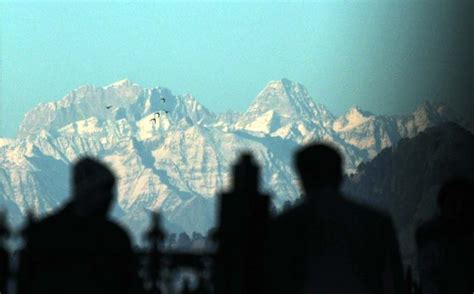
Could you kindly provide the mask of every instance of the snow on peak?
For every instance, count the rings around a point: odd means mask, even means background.
[[[418,107],[417,107],[413,114],[413,118],[414,126],[417,130],[422,131],[429,127],[433,126],[442,122],[451,121],[458,123],[464,127],[469,130],[474,130],[474,126],[472,122],[463,117],[444,103],[440,102],[426,101],[426,100]]]
[[[280,122],[278,116],[276,116],[274,111],[270,110],[265,113],[246,126],[246,129],[253,132],[268,133],[270,133],[274,131],[279,128],[280,124]]]
[[[264,88],[256,97],[250,106],[246,114],[249,117],[259,116],[272,110],[283,118],[295,120],[301,119],[312,120],[317,117],[321,119],[321,115],[326,119],[331,116],[327,110],[320,105],[317,105],[309,95],[305,87],[299,83],[293,82],[287,79],[278,80],[269,82]]]
[[[443,116],[458,116],[453,109],[452,110],[449,106],[442,102],[438,102],[425,100],[422,104],[418,106],[413,114],[416,116],[428,116],[432,117]]]
[[[14,139],[6,138],[0,138],[0,147],[2,147],[8,145],[9,145],[15,142],[15,140]]]
[[[69,94],[65,99],[39,106],[28,113],[22,126],[25,137],[12,141],[0,137],[0,170],[7,172],[11,179],[0,175],[0,185],[8,198],[23,210],[30,203],[41,203],[42,213],[60,203],[56,197],[66,190],[65,186],[44,189],[50,181],[44,180],[68,174],[66,165],[84,153],[99,156],[111,164],[120,177],[118,200],[128,223],[136,233],[142,230],[143,211],[151,208],[165,210],[167,221],[187,231],[206,231],[212,224],[212,206],[201,206],[201,202],[228,185],[231,175],[228,168],[240,150],[252,149],[262,166],[263,183],[274,192],[277,205],[286,198],[295,199],[299,194],[291,167],[290,153],[301,143],[319,140],[333,142],[346,154],[346,168],[353,171],[358,163],[370,159],[384,148],[394,144],[400,139],[419,132],[425,120],[414,115],[399,117],[378,116],[354,106],[336,121],[325,107],[314,102],[302,85],[285,79],[269,82],[256,98],[246,113],[231,113],[216,115],[209,111],[191,95],[174,95],[166,88],[144,89],[126,80],[114,83],[109,88],[86,86]],[[449,108],[439,105],[432,114],[447,113]],[[430,103],[425,103],[424,108],[429,109]]]
[[[374,115],[374,114],[368,111],[362,109],[357,105],[355,106],[353,106],[347,111],[346,116],[350,116],[365,117],[369,117]]]
[[[118,81],[117,81],[105,87],[105,88],[112,87],[130,87],[130,86],[135,84],[128,79],[123,79]]]
[[[423,113],[421,112],[428,113],[432,113],[436,112],[436,105],[433,103],[427,100],[424,100],[423,103],[418,106],[415,111],[415,115],[417,113]]]
[[[374,117],[373,113],[363,110],[358,106],[353,106],[342,116],[335,121],[333,125],[333,129],[338,132],[342,132],[350,130],[356,127],[361,125],[370,120]]]
[[[423,130],[430,126],[435,122],[441,119],[436,106],[432,102],[425,100],[420,106],[419,105],[413,114],[415,126],[419,129]]]
[[[73,134],[82,135],[100,133],[102,130],[100,122],[96,117],[91,117],[87,119],[74,122],[60,129],[59,128],[59,132],[66,134]]]
[[[295,94],[309,95],[308,94],[308,92],[304,86],[298,83],[289,80],[285,78],[282,79],[269,82],[257,96],[257,97],[261,96],[260,94],[272,92],[277,92],[282,95],[285,95],[290,98]]]

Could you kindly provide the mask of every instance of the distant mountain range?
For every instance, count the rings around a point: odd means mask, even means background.
[[[350,177],[345,188],[351,196],[358,200],[377,207],[390,213],[398,230],[401,248],[406,263],[414,263],[415,251],[414,233],[417,227],[438,212],[436,199],[441,185],[454,177],[462,177],[474,179],[474,134],[454,123],[444,123],[427,129],[412,139],[401,139],[395,147],[385,149],[371,161],[360,165],[357,169],[357,173]]]
[[[472,130],[472,124],[467,123],[446,105],[426,102],[419,106],[412,115],[379,116],[354,106],[340,117],[336,117],[323,105],[316,103],[301,84],[284,79],[269,82],[256,97],[246,112],[211,113],[191,95],[175,95],[168,89],[159,87],[146,89],[125,79],[105,87],[81,86],[58,101],[39,105],[24,115],[16,140],[0,138],[0,207],[8,208],[10,221],[18,225],[27,210],[31,209],[38,214],[47,213],[65,201],[69,194],[70,163],[84,154],[96,156],[109,163],[118,176],[118,205],[114,211],[115,217],[127,224],[135,233],[141,232],[148,223],[148,210],[159,210],[163,212],[167,229],[172,231],[205,232],[214,224],[215,216],[214,202],[216,193],[227,188],[230,181],[230,168],[236,157],[242,150],[251,150],[262,167],[262,188],[272,193],[275,206],[279,209],[286,200],[296,200],[300,194],[297,180],[292,169],[292,153],[299,145],[315,140],[324,140],[338,146],[345,155],[345,168],[348,173],[354,173],[360,163],[371,160],[385,148],[394,145],[402,138],[411,138],[427,128],[446,121],[453,121]]]

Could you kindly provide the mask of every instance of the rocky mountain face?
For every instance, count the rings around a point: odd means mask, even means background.
[[[465,177],[474,179],[474,134],[454,123],[445,123],[429,128],[410,139],[406,138],[400,140],[397,145],[383,150],[371,161],[359,166],[355,175],[349,177],[345,188],[351,196],[358,200],[390,212],[398,229],[401,248],[406,263],[413,263],[415,254],[414,233],[417,227],[437,213],[437,194],[442,184],[455,177]]]
[[[297,180],[292,169],[291,157],[294,150],[302,144],[315,140],[327,141],[339,147],[346,157],[345,166],[348,173],[354,173],[360,163],[372,159],[383,149],[397,143],[401,138],[412,137],[429,127],[447,120],[467,124],[445,105],[429,103],[422,104],[412,115],[398,116],[380,116],[354,107],[340,117],[333,116],[325,106],[315,102],[302,85],[285,79],[269,82],[244,113],[231,112],[216,114],[208,110],[191,95],[175,95],[169,89],[158,87],[150,89],[143,88],[127,80],[120,81],[105,87],[82,86],[57,101],[39,105],[24,115],[16,140],[0,138],[0,206],[9,209],[10,222],[19,224],[27,210],[32,210],[37,214],[47,213],[65,201],[69,193],[70,164],[83,155],[95,156],[110,164],[118,178],[118,204],[114,211],[115,217],[122,221],[138,235],[148,223],[148,211],[159,210],[163,212],[167,229],[171,231],[205,232],[215,223],[215,194],[229,187],[230,179],[230,167],[239,153],[245,150],[251,150],[262,167],[262,189],[271,192],[276,207],[280,208],[286,200],[296,200],[300,194]]]

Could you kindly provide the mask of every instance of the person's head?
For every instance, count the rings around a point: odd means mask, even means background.
[[[88,216],[105,217],[109,209],[114,197],[115,181],[115,177],[111,170],[106,165],[95,159],[88,157],[84,157],[76,162],[73,168],[73,201],[76,212],[81,215]]]
[[[473,225],[474,219],[474,186],[472,182],[466,179],[460,178],[455,178],[445,183],[442,187],[438,195],[438,204],[442,218],[448,221],[454,221],[458,223],[463,223]]]
[[[295,154],[295,165],[303,186],[306,191],[328,187],[338,189],[342,181],[342,160],[340,154],[336,149],[325,144],[318,143],[314,143],[303,147]]]

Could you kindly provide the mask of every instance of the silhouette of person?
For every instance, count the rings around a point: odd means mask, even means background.
[[[428,294],[451,293],[473,293],[474,287],[474,184],[465,179],[459,178],[447,182],[441,189],[438,198],[438,205],[440,209],[440,215],[425,223],[418,228],[416,235],[420,276],[422,292]]]
[[[120,226],[107,219],[107,213],[114,197],[115,185],[115,176],[103,163],[91,158],[83,158],[76,163],[73,169],[73,199],[57,212],[52,215],[30,225],[26,232],[25,238],[26,244],[21,254],[18,287],[18,294],[32,293],[139,293],[141,289],[136,268],[136,261],[133,253],[128,235]]]
[[[339,190],[343,178],[341,158],[338,152],[330,146],[321,144],[311,144],[299,150],[295,156],[295,162],[305,193],[304,201],[276,218],[270,225],[266,246],[265,282],[268,293],[401,293],[403,288],[403,272],[395,232],[390,218],[370,208],[345,199]]]

